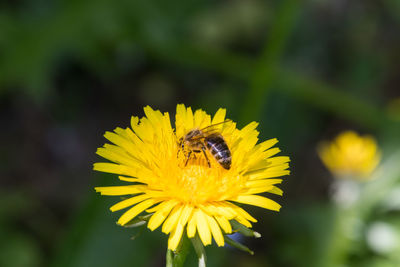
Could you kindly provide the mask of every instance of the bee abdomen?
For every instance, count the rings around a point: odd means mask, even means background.
[[[222,167],[226,169],[230,169],[231,163],[231,153],[226,143],[222,137],[220,136],[210,136],[205,139],[207,147],[212,155],[218,162]]]

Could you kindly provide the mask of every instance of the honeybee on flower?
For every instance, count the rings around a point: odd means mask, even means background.
[[[206,152],[207,149],[223,168],[229,170],[231,165],[231,153],[222,135],[218,131],[215,127],[217,127],[221,124],[230,122],[230,120],[226,120],[220,123],[210,125],[202,129],[196,128],[189,131],[189,132],[179,139],[179,147],[182,147],[177,152],[184,151],[187,147],[186,160],[185,166],[187,166],[188,161],[190,160],[190,156],[194,153],[199,153],[203,152],[203,154],[207,161],[208,166],[211,167],[211,164]]]

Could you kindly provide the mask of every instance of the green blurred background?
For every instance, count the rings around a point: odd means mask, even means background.
[[[285,195],[276,199],[283,207],[280,214],[251,207],[249,211],[260,221],[253,227],[263,235],[261,239],[241,238],[242,242],[255,251],[254,257],[238,250],[218,248],[214,245],[206,248],[209,266],[332,266],[328,256],[337,212],[329,197],[329,189],[333,179],[317,157],[316,146],[320,141],[330,139],[343,130],[350,129],[375,135],[384,153],[384,163],[400,148],[400,94],[400,0],[312,0],[306,1],[216,0],[146,0],[69,0],[5,0],[0,3],[0,235],[0,266],[161,266],[165,264],[166,236],[158,230],[154,232],[123,228],[114,224],[119,214],[112,214],[107,208],[118,199],[101,197],[94,192],[94,186],[115,184],[116,176],[92,172],[92,164],[100,159],[94,153],[104,142],[103,133],[118,126],[128,127],[131,115],[143,115],[143,106],[148,105],[174,114],[177,102],[214,113],[220,106],[228,109],[228,115],[241,127],[252,121],[258,121],[261,139],[278,137],[282,154],[291,156],[291,174],[282,185]],[[371,196],[379,195],[370,207],[358,230],[362,235],[342,250],[338,266],[400,266],[400,246],[382,252],[371,246],[366,237],[369,224],[378,221],[391,226],[394,231],[390,235],[400,244],[400,201],[383,210],[381,203],[391,188],[400,188],[400,172],[395,161],[390,170],[384,169],[382,176],[390,176],[387,188],[372,187]],[[195,266],[196,258],[192,250],[186,266]]]

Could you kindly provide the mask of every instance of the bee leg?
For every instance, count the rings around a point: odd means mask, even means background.
[[[185,168],[187,165],[189,160],[192,153],[191,149],[186,156],[187,158],[185,164]]]
[[[201,153],[201,150],[191,150],[195,153],[193,155],[194,157],[195,160],[197,157],[196,155],[199,153]]]
[[[206,153],[205,148],[203,145],[201,148],[206,159],[208,164],[208,167],[211,168],[210,160],[209,159]]]
[[[177,158],[179,157],[179,154],[181,150],[184,151],[184,147],[183,138],[180,138],[178,143]]]

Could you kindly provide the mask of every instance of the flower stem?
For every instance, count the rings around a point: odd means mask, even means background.
[[[183,267],[187,255],[189,251],[189,244],[188,239],[186,235],[183,235],[183,236],[179,245],[175,252],[169,249],[167,250],[166,259],[166,267]]]
[[[196,234],[194,238],[191,238],[192,243],[198,257],[198,267],[206,267],[206,256],[204,246],[198,235]]]
[[[173,254],[172,250],[168,249],[167,248],[166,261],[166,267],[173,267]]]

